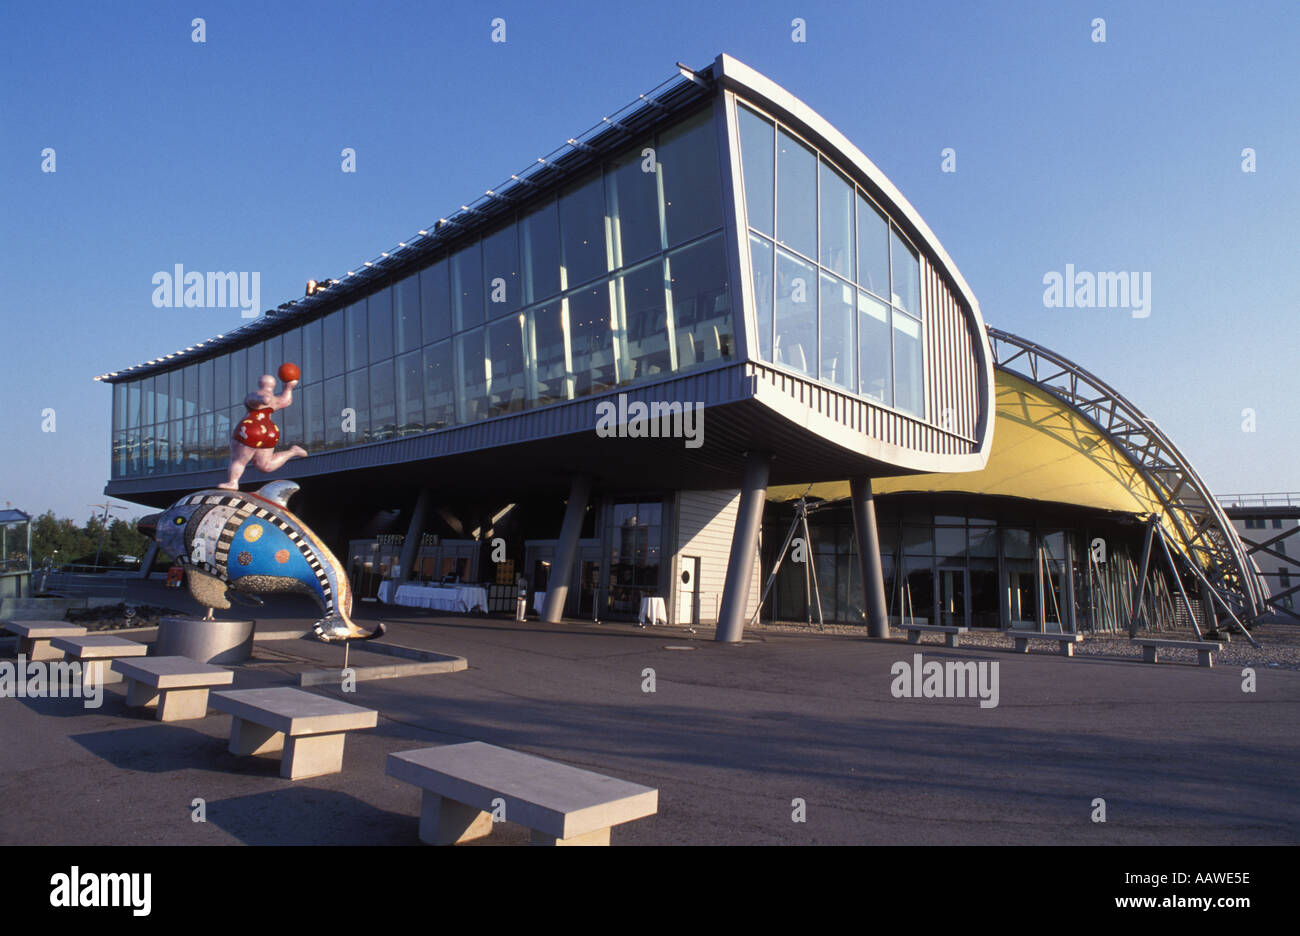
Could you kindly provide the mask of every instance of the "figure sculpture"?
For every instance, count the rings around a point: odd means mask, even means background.
[[[292,392],[301,375],[296,365],[287,362],[279,368],[280,379],[284,382],[284,391],[278,395],[274,393],[276,378],[268,374],[261,377],[257,388],[243,400],[248,413],[236,426],[231,438],[228,480],[218,485],[220,489],[238,491],[240,479],[249,463],[265,473],[273,473],[291,459],[306,456],[307,452],[297,444],[279,453],[275,450],[279,440],[279,430],[272,419],[272,414],[291,405],[293,401]]]

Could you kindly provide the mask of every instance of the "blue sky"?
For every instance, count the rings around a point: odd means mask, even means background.
[[[0,340],[4,351],[0,504],[84,518],[101,495],[109,470],[110,390],[90,378],[193,344],[242,324],[237,310],[153,308],[151,275],[172,268],[260,271],[263,308],[300,296],[306,279],[343,273],[461,205],[673,74],[677,60],[701,68],[725,50],[789,89],[834,124],[885,172],[925,218],[973,288],[988,322],[1059,350],[1115,385],[1157,421],[1218,492],[1300,490],[1295,362],[1300,295],[1300,54],[1300,3],[923,3],[700,2],[614,3],[202,3],[10,4],[0,34]],[[1119,309],[1045,309],[1042,276],[1069,264],[1079,270],[1151,272],[1151,315],[1140,320]],[[339,171],[343,147],[357,149],[357,173]],[[506,19],[507,43],[490,42],[492,18]],[[194,16],[206,19],[206,43],[190,41]],[[957,172],[939,169],[944,147],[956,149]],[[45,147],[56,149],[57,173],[40,171]],[[793,18],[806,20],[806,43],[790,41]],[[1256,150],[1257,172],[1240,171],[1245,147]],[[1095,17],[1106,20],[1106,43],[1090,41]],[[46,407],[56,410],[56,432],[41,432]],[[1255,410],[1256,431],[1241,431],[1246,408]]]

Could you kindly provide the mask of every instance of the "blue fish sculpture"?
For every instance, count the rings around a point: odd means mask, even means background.
[[[314,624],[314,634],[323,641],[369,640],[385,633],[382,622],[370,633],[351,622],[352,595],[344,567],[304,522],[288,510],[288,501],[300,488],[294,481],[279,480],[248,493],[211,488],[186,495],[162,513],[143,518],[137,526],[184,567],[190,594],[207,609],[230,609],[227,590],[254,596],[272,593],[302,593],[314,598],[325,616]]]

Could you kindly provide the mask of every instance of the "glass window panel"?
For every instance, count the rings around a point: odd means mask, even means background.
[[[458,331],[483,323],[484,311],[483,276],[481,243],[477,242],[457,252],[451,259],[451,289],[455,326]]]
[[[213,440],[214,454],[219,466],[223,466],[229,450],[232,432],[232,426],[230,418],[230,407],[226,405],[218,409],[214,414],[214,436]]]
[[[396,414],[396,400],[393,362],[390,360],[371,365],[369,372],[370,394],[371,441],[381,441],[394,437],[397,433]]]
[[[278,368],[285,360],[282,349],[282,336],[276,335],[266,340],[263,344],[263,356],[265,372],[278,378]]]
[[[817,273],[812,265],[782,250],[778,250],[775,313],[775,335],[773,360],[813,377],[817,362]]]
[[[660,259],[640,267],[619,279],[618,293],[621,305],[619,332],[622,339],[620,350],[622,359],[620,377],[626,380],[639,380],[672,370],[670,343],[666,312],[664,266]]]
[[[364,443],[371,440],[371,417],[368,370],[364,369],[346,374],[346,392],[344,406],[355,412],[355,431],[345,434],[346,444],[351,445]]]
[[[923,526],[903,525],[903,550],[905,555],[932,555],[934,550],[933,537],[933,528],[929,526]]]
[[[184,415],[189,418],[198,414],[199,390],[198,367],[195,363],[184,368],[184,381],[185,403]],[[138,397],[136,410],[138,414]],[[197,441],[197,430],[194,437]]]
[[[169,470],[170,460],[168,437],[169,422],[158,423],[154,428],[154,445],[155,449],[154,464],[154,473],[164,473]]]
[[[138,428],[141,408],[140,381],[131,381],[126,386],[126,398],[125,427],[132,429]]]
[[[140,381],[141,393],[141,414],[140,421],[142,426],[150,426],[154,421],[154,397],[153,386],[154,382],[152,377],[147,377]]]
[[[366,302],[363,300],[346,307],[346,363],[348,372],[363,367],[369,363],[368,352],[368,328]]]
[[[857,199],[858,207],[857,215],[858,283],[881,298],[889,299],[889,226],[887,221],[871,202],[860,194]]]
[[[522,315],[513,315],[489,326],[487,330],[487,377],[488,415],[493,416],[523,410],[525,399],[525,376],[522,337]]]
[[[560,293],[560,269],[561,263],[557,205],[552,201],[523,218],[520,224],[521,261],[524,288],[523,301],[530,304]]]
[[[989,526],[972,528],[969,532],[969,554],[974,557],[986,557],[995,558],[997,554],[997,531],[996,527]]]
[[[185,445],[183,429],[183,419],[173,419],[170,423],[169,437],[171,441],[170,444],[171,468],[173,472],[183,470],[184,466],[184,455]]]
[[[918,416],[924,416],[924,401],[922,385],[923,370],[920,323],[906,315],[897,313],[892,316],[893,320],[895,367],[895,406],[900,410]]]
[[[774,192],[775,187],[774,168],[774,127],[772,123],[744,107],[739,107],[737,113],[742,154],[745,198],[748,225],[769,236],[773,235]]]
[[[852,277],[854,258],[854,205],[855,191],[851,183],[825,161],[820,161],[820,261],[822,265],[845,277]]]
[[[199,419],[195,416],[189,416],[183,420],[184,456],[184,470],[189,471],[197,470],[201,467],[199,445]]]
[[[965,527],[936,527],[934,530],[936,555],[946,558],[963,558],[966,553]]]
[[[170,418],[170,376],[165,373],[154,375],[155,417],[155,422],[164,423]]]
[[[325,449],[325,417],[323,384],[318,382],[308,386],[302,395],[302,401],[304,408],[304,431],[306,440],[304,446],[311,454]]]
[[[212,360],[205,360],[198,365],[198,390],[199,394],[198,403],[199,412],[211,412],[214,407],[214,365]]]
[[[248,384],[246,365],[246,356],[243,350],[230,353],[230,373],[231,389],[229,405],[243,411],[244,400],[252,388]]]
[[[602,283],[576,292],[568,297],[568,318],[575,397],[605,391],[615,385],[615,370],[611,324],[611,284]]]
[[[860,375],[859,392],[889,405],[893,404],[893,393],[890,316],[890,308],[864,292],[858,292],[859,327],[859,359]]]
[[[774,247],[767,239],[751,235],[750,240],[756,320],[758,332],[759,357],[764,360],[772,360],[773,318]]]
[[[395,324],[394,343],[394,351],[399,354],[419,349],[422,343],[421,337],[420,279],[418,275],[411,275],[397,283],[393,288],[394,320]]]
[[[856,349],[854,330],[856,289],[843,281],[822,273],[820,290],[821,380],[836,384],[852,392],[856,391],[857,383],[855,363]]]
[[[1031,533],[1028,529],[1012,528],[1002,528],[1004,555],[1009,558],[1027,558],[1033,555]]]
[[[777,241],[810,257],[817,257],[817,156],[812,150],[781,129],[778,133],[778,155],[777,162],[778,180]]]
[[[184,402],[183,373],[181,369],[174,369],[167,376],[170,387],[170,415],[172,420],[181,419],[184,414]],[[123,409],[123,427],[125,418],[125,409]],[[125,407],[125,398],[122,406]],[[176,439],[180,438],[179,434]]]
[[[734,345],[725,249],[722,236],[715,236],[670,254],[668,260],[668,271],[678,370],[682,370],[712,361],[730,359]]]
[[[512,224],[483,239],[484,280],[489,320],[517,310],[521,302],[517,232],[516,226]]]
[[[622,267],[662,250],[659,207],[658,178],[656,171],[645,171],[648,159],[642,156],[643,146],[639,146],[610,164],[606,176],[606,188],[615,268]]]
[[[214,385],[213,400],[213,411],[223,412],[228,409],[233,402],[231,398],[229,356],[221,355],[212,360]]]
[[[199,445],[200,457],[199,461],[200,467],[207,469],[216,467],[217,461],[217,454],[215,449],[214,428],[214,421],[212,412],[203,412],[197,417],[199,424]]]
[[[603,275],[608,269],[605,239],[605,211],[601,176],[598,169],[562,195],[559,201],[562,246],[566,289]]]
[[[424,431],[424,391],[422,383],[423,353],[417,350],[400,357],[396,360],[395,378],[396,382],[397,430],[400,435],[419,433]]]
[[[339,309],[322,319],[324,377],[328,378],[343,374],[346,368],[346,345],[345,310]]]
[[[528,398],[531,405],[543,405],[572,398],[571,378],[568,365],[567,344],[560,302],[535,308],[527,312],[527,355],[529,362],[530,385]]]
[[[456,338],[457,372],[459,379],[459,391],[457,395],[457,415],[459,423],[468,423],[483,419],[487,414],[487,380],[484,330],[480,328]]]
[[[343,428],[344,410],[346,406],[347,390],[344,377],[338,376],[326,381],[324,387],[324,404],[323,413],[326,447],[332,449],[337,448],[345,444],[350,444],[352,437],[344,435]]]
[[[425,428],[431,430],[440,429],[455,423],[455,401],[456,397],[452,358],[452,341],[444,341],[438,344],[426,347],[423,353],[424,361],[423,383],[425,406]]]
[[[664,196],[664,208],[667,230],[667,242],[670,247],[721,227],[722,215],[720,176],[716,146],[716,132],[711,108],[660,134],[657,155]]]
[[[374,364],[393,357],[393,317],[391,289],[386,288],[369,296],[366,302],[369,325],[369,361]]]
[[[256,389],[259,385],[261,377],[266,374],[263,345],[258,342],[245,349],[246,371],[248,386],[246,392]]]
[[[423,338],[426,343],[432,343],[447,337],[451,334],[450,290],[450,262],[443,258],[420,272],[420,295]]]
[[[891,230],[893,285],[893,304],[915,315],[920,315],[920,281],[919,262],[917,256],[900,236],[896,232]]]
[[[316,320],[303,326],[303,344],[302,357],[299,363],[302,374],[302,380],[306,383],[314,383],[322,380],[324,376],[323,332],[321,320]]]
[[[125,430],[127,417],[126,418],[127,392],[126,385],[122,383],[113,384],[113,407],[112,430],[115,434]]]
[[[283,449],[296,444],[305,447],[304,436],[304,416],[303,399],[304,395],[300,387],[291,392],[293,401],[291,405],[277,413],[282,419],[282,434],[279,448]],[[219,433],[217,440],[220,444],[221,437]]]
[[[302,371],[302,331],[299,327],[290,330],[283,335],[282,362],[297,364]]]

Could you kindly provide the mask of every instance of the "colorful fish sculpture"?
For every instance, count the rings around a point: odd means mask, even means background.
[[[247,493],[210,488],[186,495],[165,511],[139,520],[138,528],[184,566],[190,594],[212,614],[212,609],[230,609],[227,590],[249,595],[293,592],[311,596],[325,615],[313,625],[316,636],[325,641],[372,639],[385,633],[382,622],[370,633],[351,622],[352,598],[349,581],[340,562],[303,521],[288,510],[288,501],[300,488],[294,481],[279,480]]]

